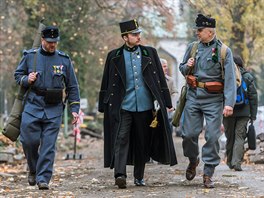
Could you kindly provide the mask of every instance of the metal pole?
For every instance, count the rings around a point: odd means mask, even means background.
[[[76,135],[77,137],[77,130],[74,130],[74,150],[73,159],[76,159],[76,147],[77,145],[76,146],[77,139]]]
[[[66,102],[64,110],[64,137],[67,138],[68,136],[68,113],[67,108],[68,104]]]

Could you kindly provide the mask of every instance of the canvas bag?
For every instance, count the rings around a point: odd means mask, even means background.
[[[187,84],[185,83],[186,84],[182,87],[181,92],[179,99],[179,101],[176,107],[175,114],[174,112],[172,123],[173,126],[178,127],[180,124],[180,119],[182,115],[183,110],[185,106],[186,100],[187,88]]]
[[[31,89],[31,85],[28,89],[22,86],[22,82],[21,84],[18,93],[18,94],[15,100],[8,119],[3,129],[2,130],[2,134],[8,138],[12,141],[16,141],[20,134],[20,129],[22,114],[24,107],[26,101],[29,93]],[[34,71],[36,71],[36,65],[37,53],[35,53],[34,58]],[[25,94],[25,98],[24,100],[24,96]]]
[[[27,90],[24,87],[20,86],[19,92],[17,97],[14,102],[11,112],[5,126],[4,127],[1,133],[12,141],[15,142],[20,134],[21,115],[22,114],[24,105],[23,104],[23,97]]]
[[[187,81],[185,76],[185,83],[181,90],[181,92],[178,103],[177,104],[173,117],[172,124],[173,126],[178,127],[180,124],[180,119],[182,115],[185,105],[186,101],[187,87]],[[191,58],[195,58],[198,46],[198,42],[195,42],[191,50],[190,56]],[[191,73],[192,70],[190,70],[187,76]]]
[[[251,120],[251,123],[248,128],[247,134],[248,148],[251,150],[255,150],[256,148],[256,135],[255,128],[253,124],[253,120]]]

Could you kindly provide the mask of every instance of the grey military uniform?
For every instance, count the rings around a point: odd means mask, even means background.
[[[220,163],[218,138],[220,137],[221,133],[220,128],[222,121],[223,106],[229,106],[233,107],[235,103],[236,92],[235,72],[233,64],[233,59],[231,50],[228,47],[224,65],[224,77],[222,77],[222,72],[220,60],[220,50],[221,42],[215,38],[214,40],[207,44],[199,43],[195,59],[195,65],[193,70],[193,74],[196,78],[198,82],[212,82],[216,81],[220,82],[224,82],[224,89],[223,93],[209,93],[203,88],[198,87],[194,88],[188,87],[187,95],[187,99],[184,111],[184,115],[182,132],[183,138],[183,145],[184,155],[189,158],[191,162],[195,162],[199,154],[198,138],[203,129],[203,121],[206,120],[205,133],[206,142],[202,148],[202,159],[205,164],[204,171],[204,175],[212,176],[214,171],[214,167]],[[190,57],[193,42],[188,47],[184,57],[183,61],[180,65],[180,70],[184,76],[188,74],[190,68],[187,66],[187,62]],[[218,48],[218,53],[219,61],[215,63],[212,58],[212,54],[213,48]]]

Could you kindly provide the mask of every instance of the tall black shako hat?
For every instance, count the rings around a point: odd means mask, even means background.
[[[195,19],[196,27],[195,25],[194,29],[207,28],[215,28],[216,26],[216,21],[215,19],[208,16],[204,16],[203,14],[198,14],[196,20]]]
[[[57,27],[53,26],[48,26],[44,28],[41,33],[42,38],[43,38],[48,42],[58,42],[60,39],[59,33],[59,29]]]
[[[131,20],[119,23],[121,32],[121,36],[122,35],[129,33],[139,33],[143,31],[139,28],[139,27],[138,23],[136,19],[132,19],[134,20]]]

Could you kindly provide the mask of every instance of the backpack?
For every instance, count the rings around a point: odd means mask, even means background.
[[[226,54],[226,52],[228,47],[223,43],[222,44],[220,51],[221,61],[222,75],[222,79],[224,79],[224,65]],[[236,83],[236,84],[238,88],[241,84],[241,78],[242,80],[241,74],[237,65],[233,62],[234,67],[235,67]],[[193,59],[194,58],[197,52],[198,44],[200,43],[197,41],[195,41],[192,47],[190,55]]]
[[[243,74],[241,74],[242,78],[241,79],[241,84],[238,88],[237,86],[237,92],[236,101],[235,105],[240,105],[249,104],[248,96],[247,91],[247,85],[244,79],[243,78]]]

